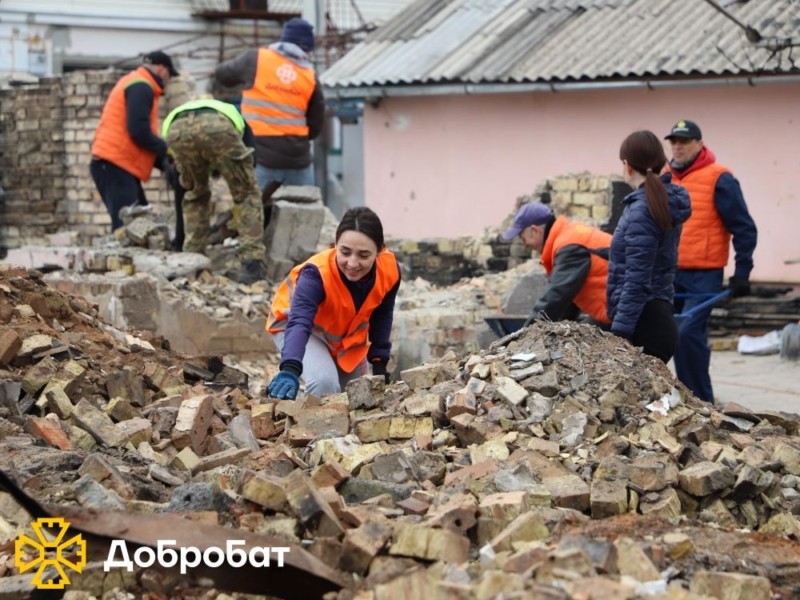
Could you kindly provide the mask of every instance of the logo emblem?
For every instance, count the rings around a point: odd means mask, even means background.
[[[15,542],[15,565],[22,574],[38,566],[32,582],[37,589],[62,589],[71,582],[65,568],[80,574],[87,562],[86,542],[80,533],[65,541],[66,534],[70,526],[63,518],[40,518],[33,522],[32,526],[37,538],[36,540],[22,533]],[[50,566],[56,570],[56,577],[44,580],[45,573]],[[43,530],[44,527],[55,533],[54,539],[50,541]],[[26,555],[34,556],[30,561],[26,561]]]
[[[278,78],[283,84],[288,85],[295,81],[298,76],[296,71],[292,65],[288,64],[283,64],[276,69],[276,74]]]

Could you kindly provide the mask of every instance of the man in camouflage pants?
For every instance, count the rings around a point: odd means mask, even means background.
[[[186,235],[184,245],[184,251],[204,253],[208,240],[210,225],[210,205],[211,191],[209,185],[210,172],[215,169],[225,178],[233,199],[233,226],[239,233],[241,267],[237,279],[240,283],[249,284],[266,278],[265,249],[263,242],[263,210],[252,157],[253,149],[248,147],[243,140],[247,130],[244,119],[233,104],[213,99],[198,99],[184,103],[173,110],[164,121],[162,132],[180,174],[180,183],[187,190],[183,199],[183,213]]]

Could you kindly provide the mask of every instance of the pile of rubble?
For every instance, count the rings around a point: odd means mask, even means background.
[[[233,598],[228,593],[258,591],[267,596],[372,600],[403,598],[690,599],[714,598],[759,600],[800,596],[800,451],[797,415],[755,412],[730,404],[723,410],[695,401],[663,365],[617,338],[588,325],[542,322],[499,340],[482,351],[450,355],[402,371],[399,381],[386,385],[381,378],[366,377],[351,382],[343,394],[278,402],[249,391],[247,374],[214,357],[178,356],[161,337],[113,328],[97,317],[97,307],[49,288],[38,272],[4,267],[0,271],[0,468],[19,489],[11,491],[18,502],[24,493],[96,533],[110,512],[118,515],[114,535],[155,547],[155,531],[181,542],[194,528],[213,541],[227,537],[290,548],[287,572],[266,568],[246,576],[215,569],[210,582],[144,567],[126,577],[110,577],[97,562],[72,575],[68,593],[113,597],[114,588],[147,598]],[[13,539],[30,529],[31,515],[0,493],[0,597],[28,597],[31,577],[15,567]]]

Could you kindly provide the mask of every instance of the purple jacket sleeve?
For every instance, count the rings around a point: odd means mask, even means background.
[[[392,288],[372,314],[370,320],[369,336],[370,344],[367,359],[370,363],[378,361],[384,363],[388,363],[391,351],[391,343],[390,339],[393,321],[393,314],[396,297],[400,284],[400,279],[397,284]]]
[[[283,349],[281,355],[281,362],[292,361],[302,362],[314,320],[319,306],[325,298],[325,293],[320,273],[315,265],[306,265],[302,270],[297,280],[295,291],[291,304],[291,312],[285,332]]]

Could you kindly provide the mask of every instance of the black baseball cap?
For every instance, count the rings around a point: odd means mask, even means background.
[[[144,64],[161,65],[167,67],[170,74],[173,77],[179,76],[179,73],[174,66],[171,57],[167,54],[161,51],[153,51],[144,56]]]
[[[664,139],[670,140],[674,138],[694,139],[698,140],[702,140],[702,134],[699,127],[695,122],[688,120],[679,120],[672,128],[669,134]]]

